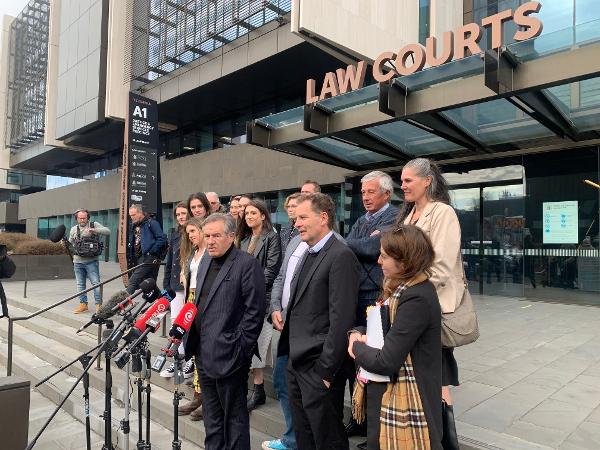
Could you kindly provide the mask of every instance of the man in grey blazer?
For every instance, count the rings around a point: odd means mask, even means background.
[[[365,175],[361,180],[361,192],[363,204],[366,213],[355,222],[346,238],[347,245],[353,251],[361,265],[360,283],[356,316],[356,326],[366,326],[366,310],[368,306],[374,305],[380,293],[382,284],[383,274],[378,262],[380,251],[380,233],[388,229],[395,221],[399,211],[389,203],[393,192],[393,183],[389,174],[379,171],[374,171]],[[347,436],[360,435],[366,436],[366,430],[365,425],[359,426],[352,418],[346,426]],[[352,393],[356,373],[352,366],[348,366],[347,374],[350,393]]]
[[[208,253],[203,256],[198,269],[195,296],[195,302],[198,311],[185,346],[186,358],[195,356],[202,390],[206,450],[250,450],[249,416],[246,404],[247,382],[252,355],[256,353],[256,343],[263,324],[266,305],[265,282],[263,271],[257,259],[247,253],[240,251],[234,247],[235,222],[231,215],[216,213],[204,220],[203,231]]]
[[[344,374],[341,369],[346,359],[344,346],[347,342],[347,332],[354,325],[360,268],[358,262],[352,251],[335,237],[332,231],[335,213],[335,204],[327,195],[316,193],[299,197],[298,202],[296,225],[300,232],[300,239],[309,245],[292,276],[286,315],[278,348],[278,357],[289,356],[287,377],[290,403],[297,445],[300,450],[309,449],[348,450],[348,443],[343,424]]]

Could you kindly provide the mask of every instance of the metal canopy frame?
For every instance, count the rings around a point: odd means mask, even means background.
[[[426,153],[428,157],[439,159],[475,157],[526,149],[531,145],[540,146],[540,137],[554,144],[561,138],[567,147],[599,137],[600,119],[594,130],[580,130],[565,110],[558,105],[559,101],[547,92],[548,88],[600,77],[600,42],[596,41],[582,45],[576,45],[566,50],[523,58],[504,48],[472,57],[468,63],[457,61],[446,65],[459,63],[466,67],[458,78],[449,78],[447,67],[436,84],[434,72],[444,66],[430,69],[416,83],[408,77],[395,78],[388,82],[379,84],[377,94],[358,105],[348,97],[348,108],[340,107],[346,94],[336,97],[336,108],[332,108],[333,101],[320,101],[304,106],[302,118],[294,123],[268,127],[265,122],[276,123],[273,117],[254,120],[247,124],[249,143],[317,160],[321,157],[340,167],[354,168],[358,166],[341,154],[335,158],[319,150],[321,139],[330,138],[353,146],[357,149],[365,149],[385,158],[366,165],[358,165],[359,170],[388,167],[401,164],[417,155],[399,142],[382,139],[369,130],[382,125],[397,123],[399,132],[409,124],[453,145],[451,150]],[[496,100],[505,102],[506,106],[521,111],[524,118],[522,126],[532,128],[534,136],[521,138],[521,146],[507,138],[500,142],[497,135],[492,139],[479,129],[474,132],[459,122],[448,112],[482,107]],[[528,52],[533,48],[533,41],[528,41]],[[307,157],[306,146],[314,151]],[[472,70],[479,64],[482,70]],[[472,58],[481,58],[479,63]]]
[[[128,18],[132,25],[133,37],[131,58],[128,64],[129,78],[147,83],[167,74],[193,61],[274,20],[280,20],[291,11],[291,0],[133,0],[132,16]]]

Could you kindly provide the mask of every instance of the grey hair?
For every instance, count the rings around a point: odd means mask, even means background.
[[[431,182],[426,191],[427,198],[431,201],[435,201],[450,204],[450,198],[448,185],[446,180],[436,163],[426,158],[416,158],[404,164],[404,168],[410,168],[414,170],[416,176],[423,178],[431,177]],[[404,220],[410,213],[415,203],[405,201],[396,220],[398,225],[402,224]]]
[[[224,224],[225,233],[230,234],[235,233],[236,229],[236,223],[233,217],[229,214],[217,213],[213,213],[205,218],[202,226],[204,227],[206,224],[216,222],[223,222]]]
[[[204,194],[208,197],[210,195],[215,196],[217,199],[217,201],[220,201],[218,194],[215,192],[214,192],[210,191],[212,192],[207,192]]]
[[[144,209],[142,205],[140,204],[131,204],[129,207],[129,209],[134,209],[138,211],[139,212],[144,213]]]
[[[380,188],[382,192],[386,192],[393,193],[393,183],[392,179],[390,175],[384,172],[380,171],[372,171],[362,177],[361,182],[362,183],[378,179]]]

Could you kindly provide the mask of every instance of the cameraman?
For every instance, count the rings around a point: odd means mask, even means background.
[[[71,228],[68,240],[72,247],[74,268],[78,291],[82,291],[86,289],[86,279],[89,279],[91,284],[95,285],[100,283],[99,268],[99,263],[98,258],[102,252],[103,245],[100,241],[99,235],[110,235],[110,229],[97,222],[89,222],[90,215],[88,210],[84,209],[80,209],[75,212],[77,224]],[[80,296],[80,305],[75,309],[74,313],[79,314],[88,311],[87,298],[87,293]],[[100,289],[97,288],[93,290],[97,313],[101,305]]]

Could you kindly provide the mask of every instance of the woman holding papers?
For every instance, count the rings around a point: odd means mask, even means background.
[[[430,270],[434,261],[434,251],[430,241],[423,231],[413,225],[401,225],[390,231],[384,232],[381,237],[381,254],[378,261],[382,268],[384,276],[382,299],[367,311],[367,327],[351,331],[348,351],[360,367],[359,378],[353,397],[353,415],[359,423],[367,416],[367,446],[368,450],[441,449],[442,431],[442,418],[440,405],[441,377],[441,314],[439,302],[434,285],[429,281]]]

